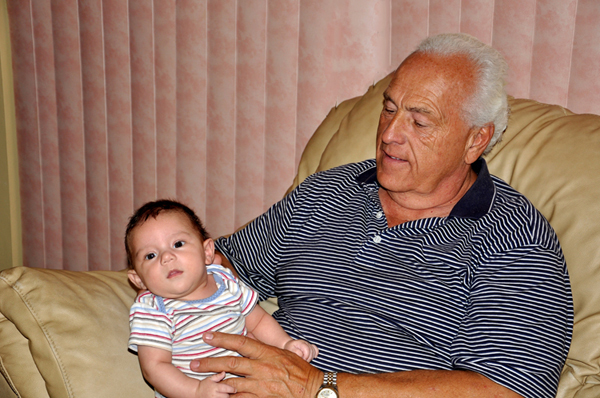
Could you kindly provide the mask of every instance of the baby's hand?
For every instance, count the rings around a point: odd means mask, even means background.
[[[303,340],[297,340],[291,339],[284,345],[284,349],[288,350],[293,352],[308,362],[312,361],[312,360],[318,356],[319,349],[313,344],[311,344]]]
[[[200,381],[197,389],[196,390],[195,397],[200,398],[229,398],[230,394],[237,392],[233,387],[226,384],[220,382],[225,378],[226,374],[225,372],[221,372],[205,379]]]

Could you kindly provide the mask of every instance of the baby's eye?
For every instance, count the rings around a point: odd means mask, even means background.
[[[174,248],[178,248],[182,247],[185,243],[184,241],[178,241],[174,243]]]
[[[150,253],[146,255],[145,258],[147,260],[151,260],[156,257],[156,254],[154,253]]]

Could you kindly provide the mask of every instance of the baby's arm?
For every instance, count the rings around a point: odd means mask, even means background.
[[[203,397],[228,398],[230,394],[235,393],[235,389],[223,383],[219,383],[225,376],[224,372],[209,377],[201,381],[187,376],[174,366],[171,362],[171,352],[150,346],[140,346],[138,348],[138,356],[143,374],[146,380],[158,391],[165,396],[170,398],[187,397]]]
[[[271,345],[294,352],[308,362],[315,358],[318,354],[318,347],[303,340],[293,340],[283,329],[274,318],[270,315],[260,306],[256,305],[252,311],[246,317],[246,329],[258,340]]]

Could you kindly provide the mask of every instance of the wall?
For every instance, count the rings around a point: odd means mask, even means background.
[[[511,95],[564,105],[577,112],[600,112],[600,2],[591,0],[178,0],[13,0],[9,5],[18,131],[25,265],[75,270],[123,268],[122,233],[129,214],[146,201],[160,197],[179,198],[194,207],[214,236],[229,233],[262,212],[283,194],[293,178],[304,144],[332,106],[345,99],[363,93],[369,85],[386,75],[428,34],[460,31],[469,33],[503,51],[511,67],[509,90]]]
[[[16,133],[16,127],[14,103],[14,96],[10,46],[10,40],[7,7],[6,0],[0,0],[0,7],[0,254],[0,270],[20,265],[22,264],[20,207]]]

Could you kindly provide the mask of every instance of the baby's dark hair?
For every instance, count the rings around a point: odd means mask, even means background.
[[[176,212],[185,215],[196,230],[203,241],[210,238],[202,223],[194,211],[182,203],[172,200],[163,199],[146,203],[137,210],[130,218],[127,226],[124,240],[127,256],[128,268],[133,270],[133,253],[131,252],[130,241],[133,229],[141,225],[151,217],[155,219],[162,212]]]

